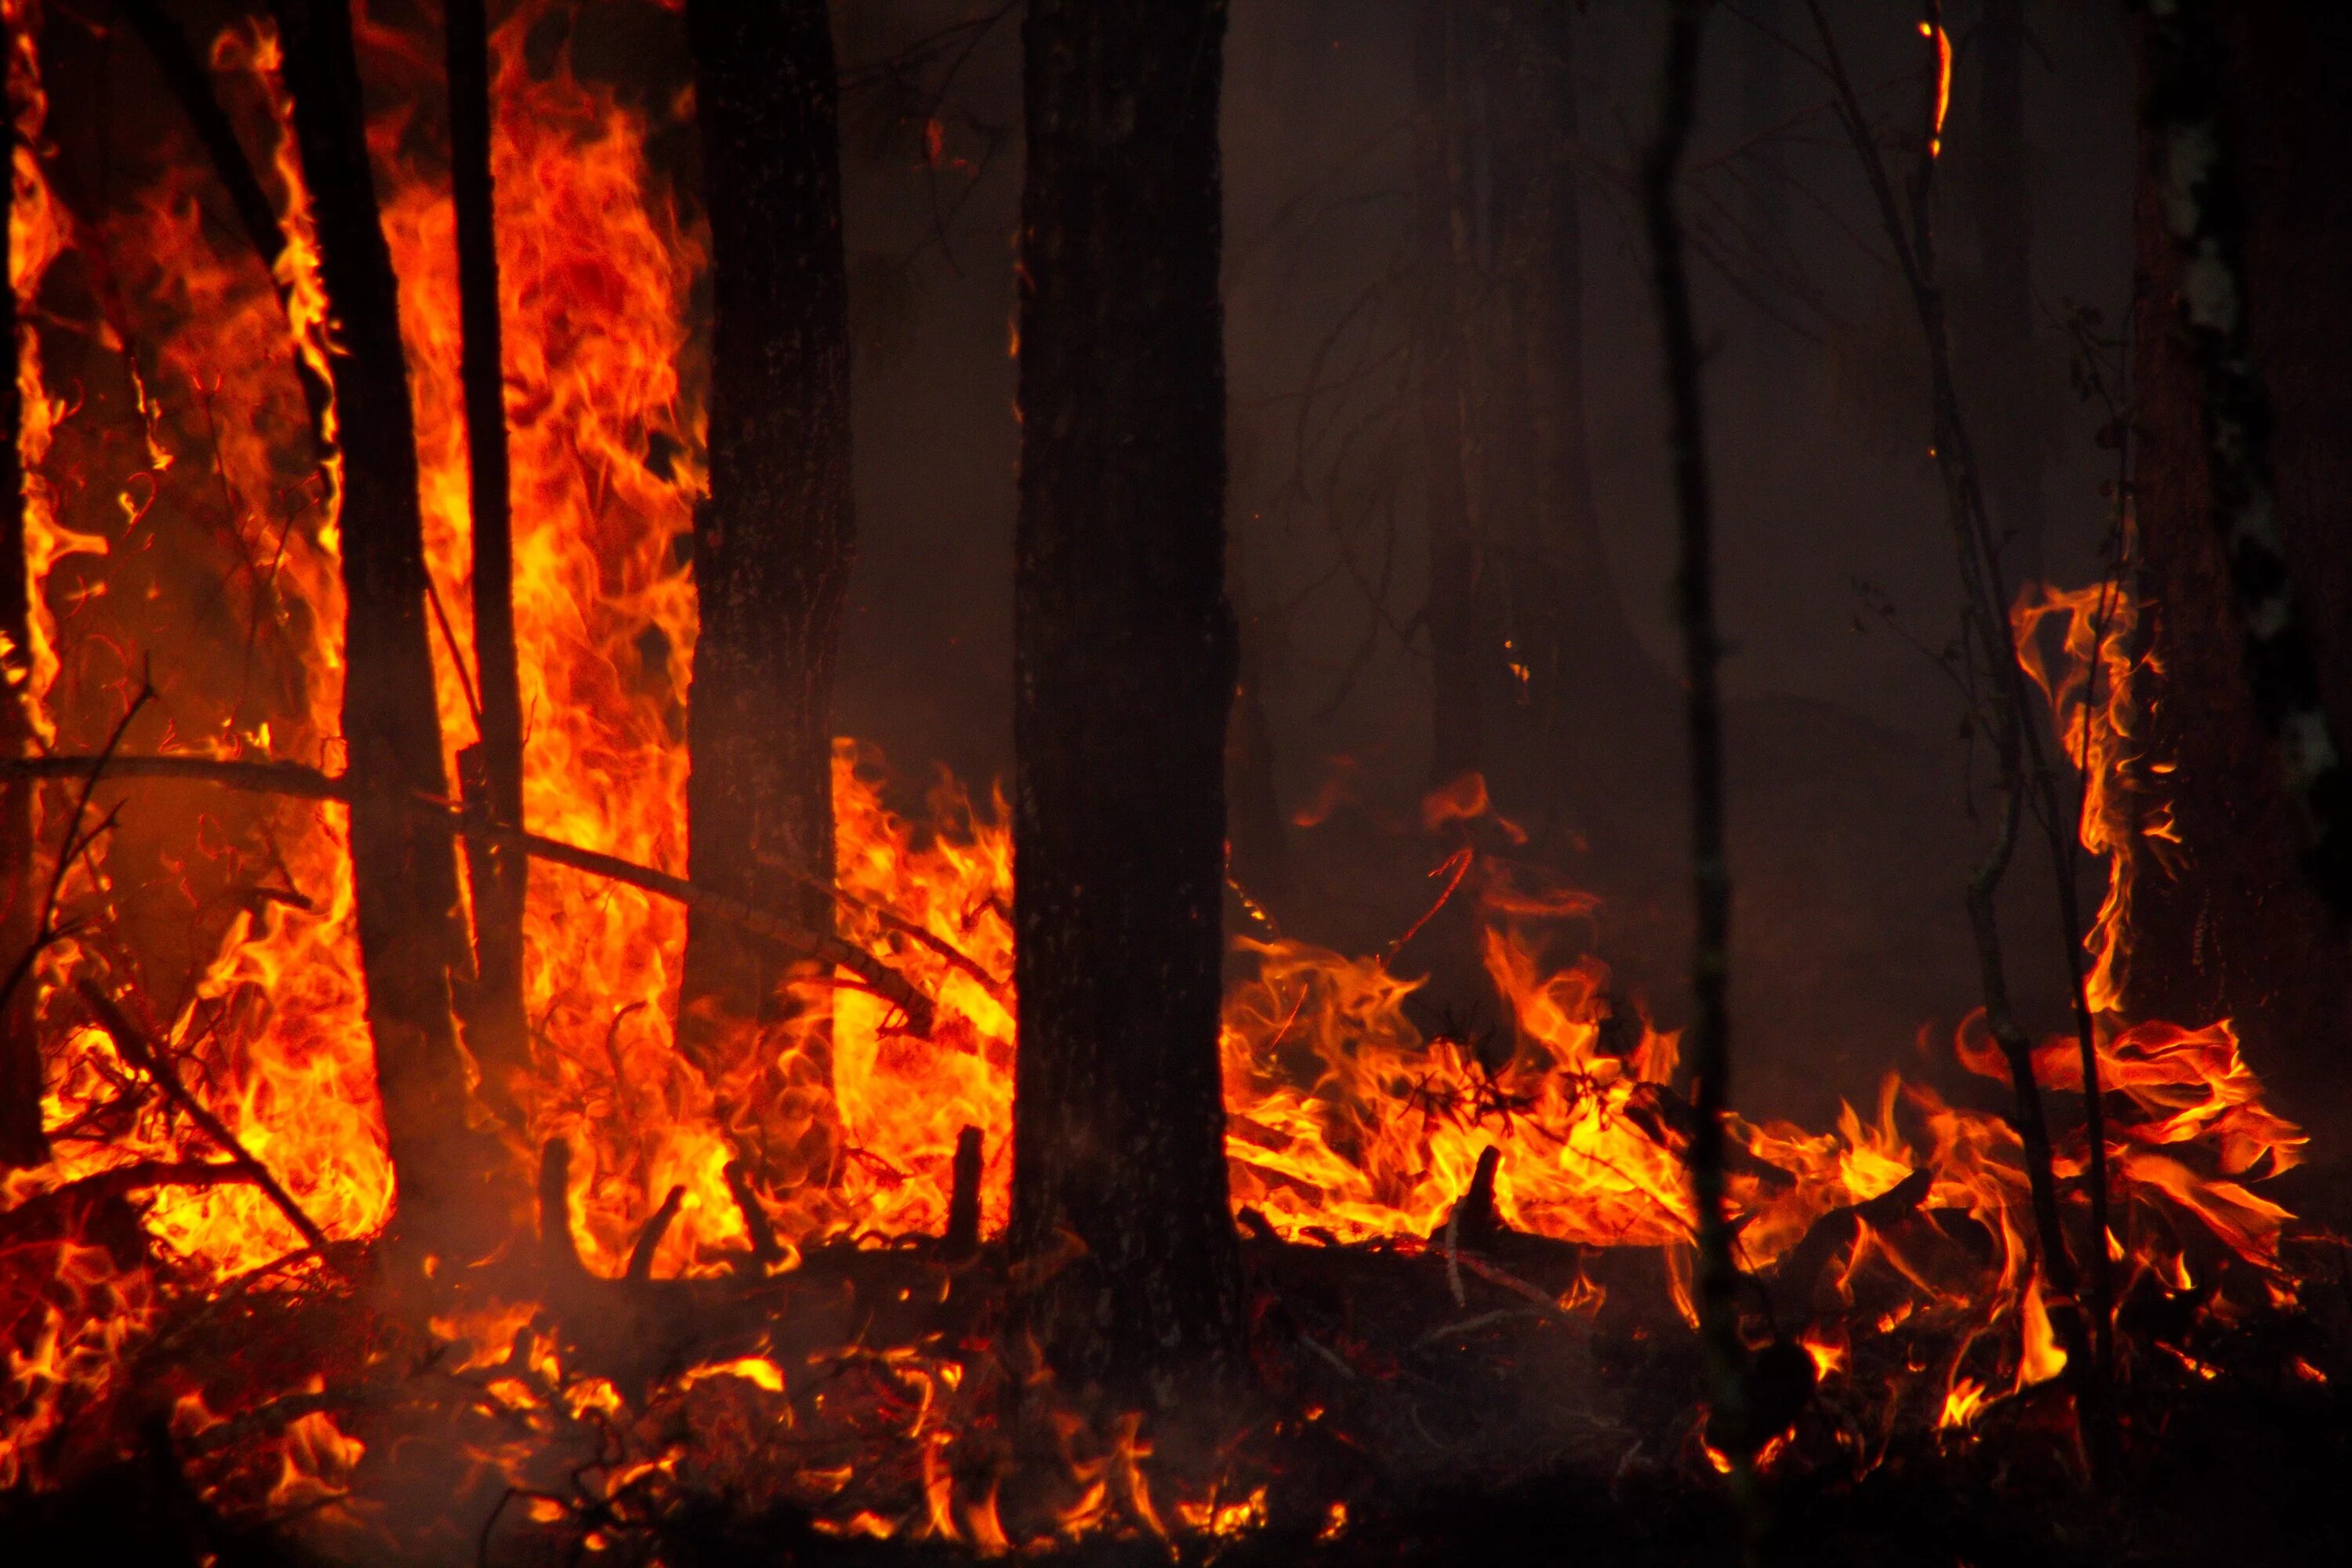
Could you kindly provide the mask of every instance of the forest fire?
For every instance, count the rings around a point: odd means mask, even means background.
[[[690,710],[719,484],[707,292],[727,244],[677,191],[659,146],[710,105],[625,93],[561,44],[564,0],[492,7],[488,77],[509,501],[520,820],[482,802],[498,721],[476,570],[481,433],[467,421],[468,321],[438,23],[359,16],[365,131],[412,412],[421,588],[404,611],[429,649],[441,789],[382,795],[380,740],[355,722],[373,568],[358,566],[367,458],[348,429],[362,308],[335,294],[337,223],[313,186],[319,13],[291,27],[241,12],[192,52],[267,195],[278,251],[209,215],[222,153],[175,128],[105,204],[59,185],[35,0],[9,0],[24,611],[5,655],[21,715],[8,937],[26,947],[0,1010],[37,1051],[37,1152],[0,1165],[0,1509],[48,1542],[96,1507],[150,1510],[191,1560],[235,1561],[266,1537],[338,1561],[744,1561],[866,1541],[993,1556],[1124,1540],[1178,1555],[1346,1552],[1411,1488],[1498,1490],[1556,1473],[1713,1500],[1764,1481],[1813,1497],[1931,1466],[2024,1468],[2094,1490],[2164,1442],[2164,1401],[2186,1386],[2332,1393],[2345,1360],[2307,1304],[2341,1286],[2340,1244],[2265,1186],[2305,1161],[2306,1132],[2267,1098],[2231,1016],[2151,1017],[2132,1000],[2136,892],[2152,871],[2193,876],[2149,721],[2169,696],[2147,591],[2131,575],[2017,594],[2000,648],[2080,803],[2059,834],[2105,870],[2080,955],[2084,1031],[2012,1049],[1988,1013],[1924,1027],[1914,1060],[1825,1128],[1727,1113],[1720,1164],[1744,1382],[1729,1409],[1693,1333],[1711,1311],[1694,1172],[1710,1120],[1685,1047],[1603,960],[1591,893],[1475,770],[1444,779],[1392,839],[1428,871],[1424,911],[1380,951],[1349,954],[1281,930],[1237,882],[1250,932],[1228,938],[1214,1045],[1240,1349],[1210,1395],[1079,1371],[1028,1300],[1104,1243],[1026,1219],[1019,1194],[1025,897],[1013,874],[1030,797],[976,796],[942,771],[919,809],[874,746],[831,739],[829,868],[747,847],[773,898],[739,899],[692,857]],[[439,995],[463,1074],[441,1143],[418,1142],[366,837],[390,822],[461,872]],[[686,974],[690,919],[736,922],[785,954],[752,1005]],[[519,1038],[502,1047],[488,947],[502,869],[524,858]],[[1438,1020],[1423,947],[1452,942],[1493,1001],[1492,1028]],[[1949,37],[1931,6],[1933,160],[1961,126]]]

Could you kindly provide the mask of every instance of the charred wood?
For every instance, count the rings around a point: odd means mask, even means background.
[[[980,1242],[981,1220],[981,1184],[982,1173],[982,1135],[977,1127],[966,1126],[960,1131],[953,1157],[950,1211],[942,1254],[950,1258],[966,1258],[977,1251]]]

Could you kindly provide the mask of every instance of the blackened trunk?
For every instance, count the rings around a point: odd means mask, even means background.
[[[1442,784],[1481,767],[1481,714],[1475,598],[1478,559],[1470,526],[1465,465],[1462,312],[1456,260],[1457,118],[1452,88],[1454,25],[1447,0],[1418,0],[1415,28],[1414,250],[1418,308],[1415,332],[1417,405],[1425,459],[1423,491],[1430,574],[1426,615],[1433,656],[1432,784]]]
[[[2307,837],[2248,679],[2244,621],[2214,514],[2203,383],[2181,327],[2181,257],[2165,224],[2161,136],[2152,134],[2138,208],[2139,258],[2146,280],[2137,332],[2139,449],[2135,501],[2161,676],[2146,754],[2173,768],[2147,781],[2155,798],[2168,799],[2186,863],[2175,872],[2147,852],[2136,887],[2128,1011],[2196,1026],[2224,1016],[2236,1021],[2252,1065],[2279,1084],[2289,1112],[2352,1123],[2344,1063],[2352,1047],[2352,974],[2340,931],[2299,862]],[[2335,734],[2352,733],[2352,324],[2340,307],[2341,280],[2352,268],[2352,109],[2338,87],[2352,66],[2352,14],[2268,0],[2237,9],[2221,29],[2220,120],[2239,192],[2231,220],[2242,227],[2242,287],[2252,364],[2267,385],[2277,531]]]
[[[18,447],[22,408],[18,382],[19,325],[14,278],[15,203],[9,200],[6,225],[6,271],[0,276],[6,313],[0,321],[10,358],[0,393],[0,483],[6,501],[0,512],[0,636],[7,643],[0,657],[0,756],[28,755],[33,737],[26,704],[29,700],[29,574],[25,536],[24,486]],[[0,1002],[0,1170],[37,1166],[48,1158],[42,1117],[43,1074],[32,1004],[34,987],[27,981]],[[35,782],[13,779],[0,785],[0,966],[14,965],[37,938],[39,889],[34,865]],[[0,113],[6,121],[7,169],[14,170],[17,140],[14,66],[17,51],[12,27],[0,65],[9,81]]]
[[[1034,1276],[1023,1307],[1026,1323],[1066,1377],[1169,1397],[1185,1370],[1234,1365],[1240,1336],[1238,1255],[1228,1203],[1218,1044],[1224,802],[1220,763],[1235,673],[1234,629],[1223,583],[1225,465],[1218,128],[1224,0],[1111,7],[1091,0],[1033,0],[1024,27],[1027,159],[1019,273],[1021,469],[1016,548],[1016,927],[1022,1029],[1016,1072],[1012,1251]]]
[[[688,0],[686,19],[694,58],[714,271],[709,497],[697,513],[694,562],[700,617],[688,716],[690,876],[701,887],[793,915],[812,930],[831,930],[834,907],[821,889],[834,879],[830,701],[842,605],[854,545],[847,331],[834,49],[824,0],[751,5],[726,0]],[[720,1020],[774,1016],[782,961],[727,926],[691,915],[681,1003],[682,1042],[709,1068]]]
[[[1984,409],[1979,451],[1995,529],[2003,536],[2008,578],[2017,583],[2035,582],[2042,575],[2046,519],[2042,489],[2044,447],[2040,412],[2046,405],[2032,370],[2033,302],[2031,263],[2033,229],[2027,172],[2024,110],[2025,20],[2023,0],[1988,0],[1977,36],[1981,68],[1974,210],[1984,289],[1963,334],[1977,363],[1976,405]]]
[[[404,1237],[422,1247],[472,1247],[467,1240],[507,1218],[482,1205],[488,1157],[467,1126],[467,1081],[451,1010],[453,975],[465,967],[454,855],[448,833],[412,808],[415,796],[447,796],[425,616],[428,576],[424,556],[413,420],[394,274],[379,219],[348,0],[281,0],[278,6],[303,175],[310,191],[324,279],[339,328],[331,375],[342,464],[341,571],[347,603],[343,720],[351,781],[351,847],[370,1026]]]
[[[461,307],[461,378],[467,435],[472,555],[472,603],[480,740],[460,768],[467,801],[503,824],[522,827],[522,745],[519,666],[513,617],[510,477],[503,388],[501,327],[492,172],[488,33],[485,0],[448,0],[446,10],[453,193]],[[509,1107],[530,1060],[523,996],[523,919],[529,861],[520,854],[478,837],[467,843],[476,976],[465,1013],[467,1037],[491,1103]]]

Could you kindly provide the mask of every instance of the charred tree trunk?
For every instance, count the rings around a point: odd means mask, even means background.
[[[474,635],[479,722],[479,744],[461,758],[461,787],[470,805],[515,828],[523,826],[521,702],[512,604],[510,477],[504,399],[499,268],[496,247],[487,16],[484,0],[447,0],[446,17],[453,191],[461,308],[461,375],[468,447]],[[475,979],[466,1013],[468,1038],[491,1103],[511,1108],[518,1077],[530,1068],[529,1039],[523,998],[523,915],[529,879],[527,858],[488,839],[471,838],[467,852],[473,923]]]
[[[7,203],[5,270],[0,277],[6,313],[0,322],[10,358],[0,393],[0,485],[5,488],[0,527],[0,755],[27,755],[34,738],[28,710],[30,587],[25,533],[24,488],[18,442],[23,411],[17,373],[20,357],[17,302],[14,283],[15,229],[13,175],[17,141],[15,70],[17,46],[11,28],[0,66],[7,89],[0,114],[5,119],[11,196]],[[37,1166],[48,1159],[42,1113],[43,1073],[29,984],[21,984],[0,1001],[0,1170]],[[34,873],[35,782],[14,779],[0,783],[0,964],[15,964],[38,937],[38,889]]]
[[[398,1192],[401,1235],[418,1247],[470,1250],[508,1217],[484,1204],[490,1155],[467,1126],[467,1081],[452,1014],[452,982],[466,967],[450,835],[410,806],[415,795],[447,795],[425,609],[429,580],[423,548],[414,427],[394,274],[381,225],[365,135],[364,110],[348,0],[281,0],[278,5],[300,159],[312,205],[323,277],[340,330],[331,374],[342,465],[341,572],[347,601],[343,723],[351,776],[350,833],[367,1013]]]
[[[1980,456],[1995,525],[2002,534],[2011,581],[2028,584],[2042,576],[2046,517],[2042,490],[2044,443],[2039,410],[2047,406],[2032,372],[2033,302],[2031,261],[2033,231],[2027,169],[2024,110],[2025,20],[2023,0],[1988,0],[1976,40],[1981,68],[1974,216],[1981,260],[1983,289],[1963,337],[1978,364],[1976,404],[1986,410]]]
[[[2291,590],[2335,735],[2352,733],[2352,540],[2343,521],[2352,504],[2352,329],[2338,298],[2352,260],[2352,109],[2338,86],[2352,65],[2352,13],[2268,0],[2227,11],[2218,43],[2191,63],[2213,63],[2222,153],[2238,196],[2210,216],[2237,230],[2248,354],[2272,405],[2264,420],[2284,574],[2236,582],[2217,519],[2209,438],[2216,416],[2237,418],[2240,410],[2211,408],[2182,314],[2183,255],[2166,225],[2165,132],[2153,121],[2138,207],[2139,261],[2146,279],[2137,332],[2140,461],[2134,489],[2147,590],[2155,605],[2154,654],[2165,672],[2148,724],[2147,756],[2174,766],[2148,786],[2170,806],[2184,866],[2158,861],[2143,838],[2126,1004],[2135,1016],[2163,1016],[2193,1026],[2224,1016],[2237,1022],[2252,1065],[2279,1081],[2287,1108],[2314,1118],[2352,1121],[2344,1062],[2352,1047],[2352,972],[2340,930],[2301,863],[2308,837],[2250,677],[2243,592]]]
[[[1241,1331],[1238,1251],[1228,1203],[1218,1043],[1224,803],[1220,763],[1235,672],[1234,628],[1223,582],[1225,460],[1218,126],[1224,0],[1115,7],[1084,0],[1033,0],[1024,26],[1027,163],[1021,242],[1019,404],[1023,441],[1016,547],[1016,974],[1021,999],[1011,1248],[1033,1282],[1022,1310],[1062,1374],[1170,1398],[1180,1373],[1235,1364]]]
[[[787,913],[815,931],[833,929],[833,903],[817,887],[834,879],[830,709],[835,649],[854,542],[846,307],[834,49],[824,0],[751,5],[726,0],[689,0],[685,12],[694,60],[714,271],[709,496],[697,513],[693,562],[701,615],[688,716],[690,875],[699,887]],[[690,917],[680,1009],[682,1044],[708,1068],[722,1020],[772,1018],[781,971],[771,953],[724,925]]]
[[[1465,467],[1462,310],[1455,231],[1458,195],[1457,114],[1452,87],[1455,24],[1447,0],[1418,0],[1415,28],[1414,203],[1414,247],[1419,304],[1415,332],[1418,416],[1425,455],[1423,494],[1429,555],[1429,584],[1425,620],[1433,645],[1432,784],[1439,785],[1482,766],[1481,707],[1476,608],[1477,554],[1471,529]]]

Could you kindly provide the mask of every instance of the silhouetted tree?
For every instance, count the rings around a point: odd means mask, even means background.
[[[512,542],[494,195],[487,17],[484,0],[446,0],[446,19],[453,194],[461,310],[461,379],[467,437],[472,557],[472,599],[479,742],[460,758],[461,788],[468,799],[503,824],[522,826],[522,719],[512,602]],[[485,1090],[496,1105],[509,1101],[514,1078],[530,1066],[528,1026],[523,1005],[523,918],[529,867],[522,854],[478,837],[467,842],[476,974],[464,1012]]]
[[[1027,159],[1020,245],[1020,507],[1016,531],[1015,912],[1022,1028],[1017,1067],[1011,1250],[1029,1279],[1025,1321],[1066,1376],[1168,1393],[1181,1369],[1232,1363],[1240,1339],[1239,1258],[1228,1205],[1218,1046],[1224,798],[1220,765],[1235,674],[1234,628],[1223,582],[1225,405],[1220,291],[1221,187],[1217,135],[1224,0],[1173,0],[1149,7],[1033,0],[1024,26]]]
[[[709,419],[710,492],[696,517],[694,566],[700,612],[688,714],[690,877],[708,889],[793,914],[815,931],[831,930],[834,829],[831,792],[831,697],[841,612],[854,544],[847,328],[834,47],[824,0],[762,5],[689,0],[685,14],[694,59],[713,264],[713,348]],[[682,1040],[699,1058],[711,1050],[716,1016],[770,1016],[782,973],[772,949],[750,942],[730,926],[691,915],[681,1004]]]
[[[423,548],[414,424],[394,275],[379,215],[348,0],[278,0],[303,177],[309,188],[323,279],[337,321],[337,350],[331,362],[341,468],[341,572],[346,598],[343,727],[351,780],[351,846],[368,1014],[404,1236],[420,1246],[471,1247],[472,1226],[503,1223],[505,1216],[479,1205],[489,1157],[467,1123],[468,1089],[452,1012],[452,980],[467,971],[451,838],[412,807],[415,797],[448,795],[426,623],[427,573]]]
[[[2163,671],[2146,729],[2147,757],[2170,768],[2147,784],[2169,806],[2179,846],[2141,839],[2126,1001],[2132,1014],[2197,1025],[2222,1016],[2236,1020],[2253,1066],[2281,1081],[2289,1107],[2339,1118],[2352,1106],[2343,1063],[2352,1045],[2352,966],[2324,889],[2346,887],[2342,760],[2335,762],[2333,858],[2305,864],[2315,830],[2328,831],[2329,775],[2313,763],[2314,714],[2339,738],[2352,732],[2352,540],[2343,522],[2352,500],[2352,321],[2341,307],[2341,281],[2352,265],[2352,110],[2339,87],[2352,63],[2352,12],[2263,0],[2242,6],[2152,5],[2159,27],[2145,62],[2151,109],[2138,211],[2139,263],[2146,279],[2136,334],[2139,464],[2134,486],[2141,558],[2156,618],[2152,650]],[[2199,321],[2187,312],[2186,264],[2201,269]],[[2220,154],[2200,177],[2194,151],[2208,145]],[[2185,245],[2168,226],[2168,216],[2191,229]]]

